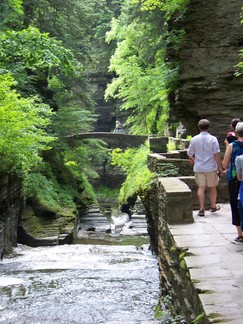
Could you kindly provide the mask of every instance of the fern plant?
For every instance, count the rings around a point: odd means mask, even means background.
[[[128,198],[132,197],[136,194],[140,194],[148,188],[151,184],[154,178],[154,174],[148,169],[147,162],[147,156],[150,152],[147,142],[136,149],[128,149],[124,152],[119,148],[112,151],[112,160],[111,164],[120,166],[126,175],[126,179],[122,185],[119,196],[119,203],[127,203]]]

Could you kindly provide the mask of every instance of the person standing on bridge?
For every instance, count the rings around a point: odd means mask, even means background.
[[[207,119],[201,119],[198,123],[200,133],[191,139],[187,153],[189,157],[190,163],[194,165],[193,170],[195,174],[195,180],[198,187],[197,195],[199,201],[200,209],[197,216],[205,216],[205,190],[208,186],[210,193],[210,211],[213,212],[217,211],[220,207],[216,205],[217,193],[217,187],[219,180],[218,174],[223,177],[223,170],[220,151],[219,143],[217,138],[209,133],[208,131],[210,124]]]
[[[119,122],[117,119],[115,128],[114,133],[121,133],[122,131],[122,123],[121,125],[120,120]]]

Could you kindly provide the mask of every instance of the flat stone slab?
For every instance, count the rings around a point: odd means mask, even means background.
[[[214,213],[206,211],[205,217],[201,217],[197,216],[197,211],[193,211],[194,223],[178,225],[169,225],[170,230],[178,247],[183,248],[187,248],[190,255],[184,258],[188,267],[192,281],[195,282],[195,286],[199,292],[199,295],[206,314],[210,319],[210,315],[216,314],[218,323],[225,322],[233,324],[239,324],[243,323],[243,295],[242,291],[243,283],[243,243],[233,241],[237,235],[235,226],[232,225],[230,205],[226,204],[222,204],[220,210]]]

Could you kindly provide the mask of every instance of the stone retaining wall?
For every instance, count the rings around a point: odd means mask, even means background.
[[[161,296],[170,296],[173,310],[175,316],[183,314],[188,322],[192,323],[205,313],[196,289],[192,281],[184,258],[187,254],[186,250],[179,249],[176,245],[169,229],[168,224],[182,224],[194,222],[192,213],[193,209],[198,209],[197,188],[191,165],[188,163],[188,159],[184,158],[183,152],[175,152],[167,154],[150,154],[148,157],[148,165],[150,170],[158,175],[157,180],[143,198],[143,202],[145,207],[148,225],[148,230],[151,240],[152,249],[158,256],[160,272]],[[226,177],[220,179],[218,190],[218,202],[229,202]],[[177,168],[177,175],[173,177],[160,176],[167,169],[171,169],[172,166]],[[206,324],[210,321],[203,315],[203,319],[197,323]],[[206,206],[209,207],[209,200],[207,196],[206,202]]]
[[[192,209],[192,193],[188,186],[181,180],[175,177],[168,178],[158,178],[158,180],[149,191],[144,198],[144,203],[148,225],[148,230],[151,240],[152,250],[157,254],[158,258],[160,272],[161,298],[164,296],[170,296],[174,315],[183,315],[186,319],[188,323],[192,323],[200,314],[204,313],[202,305],[195,287],[193,283],[190,279],[189,273],[184,258],[187,252],[178,248],[171,234],[167,224],[184,223],[188,223],[193,222]],[[203,320],[205,324],[210,322]]]

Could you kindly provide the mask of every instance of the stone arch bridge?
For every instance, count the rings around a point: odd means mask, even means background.
[[[88,139],[98,139],[102,140],[108,144],[109,148],[119,148],[123,149],[132,148],[137,148],[141,145],[147,140],[149,141],[149,145],[152,152],[156,153],[167,152],[167,145],[170,140],[178,141],[181,143],[174,143],[184,146],[181,142],[184,140],[177,140],[173,138],[165,137],[156,137],[152,135],[133,135],[125,133],[100,132],[90,132],[88,133],[81,133],[73,135],[68,135],[66,138],[69,143],[74,143],[74,144],[78,141]]]
[[[118,147],[123,149],[130,148],[138,147],[142,144],[148,139],[148,135],[132,135],[124,133],[99,132],[91,132],[87,133],[81,133],[73,135],[69,135],[67,138],[68,141],[76,140],[95,139],[99,139],[105,141],[111,148],[115,148]]]

